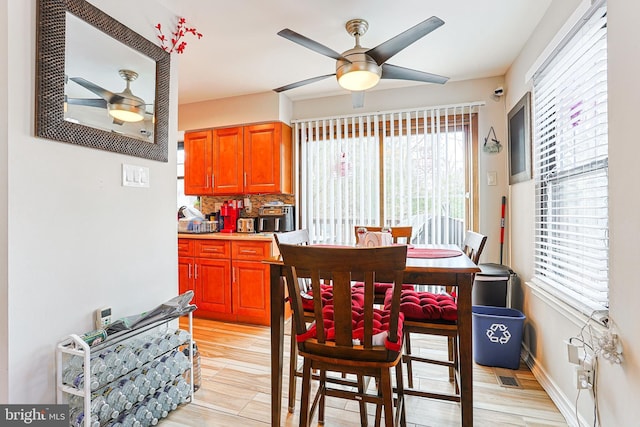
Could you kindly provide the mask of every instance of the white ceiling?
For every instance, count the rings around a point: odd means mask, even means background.
[[[552,0],[394,0],[248,0],[224,1],[192,0],[158,0],[165,6],[187,20],[187,25],[195,28],[204,35],[200,40],[189,34],[184,39],[188,43],[184,54],[178,56],[179,72],[179,104],[269,91],[277,87],[309,78],[335,72],[335,61],[276,35],[282,28],[289,28],[338,52],[353,48],[354,40],[343,27],[349,19],[362,18],[369,22],[369,30],[361,39],[362,47],[374,47],[433,15],[445,21],[444,25],[391,58],[388,63],[450,77],[450,81],[498,76],[504,74],[536,27]],[[285,92],[292,100],[343,94],[334,77]],[[374,90],[425,83],[383,80]],[[171,27],[174,23],[166,23],[164,27]]]

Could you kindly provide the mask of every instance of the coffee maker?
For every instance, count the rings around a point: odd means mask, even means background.
[[[220,232],[232,233],[237,231],[237,220],[239,216],[240,211],[242,208],[242,201],[236,200],[230,200],[224,202],[220,209],[220,217],[221,217],[223,226],[220,230]]]
[[[259,209],[258,224],[258,232],[283,232],[295,230],[294,205],[276,204],[275,205],[267,204]]]

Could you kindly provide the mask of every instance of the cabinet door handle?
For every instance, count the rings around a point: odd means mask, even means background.
[[[243,183],[244,187],[248,186],[247,185],[247,174],[248,173],[244,172]]]
[[[236,281],[236,268],[234,267],[232,267],[232,282],[235,283]]]
[[[188,265],[188,278],[191,279],[192,277],[192,266],[190,262]]]
[[[209,186],[209,175],[206,175],[206,183],[205,188],[208,188]]]
[[[214,186],[214,175],[212,172],[211,177],[211,188],[215,187]]]
[[[198,279],[198,266],[197,264],[193,265],[195,266],[194,271],[195,269],[195,279]]]

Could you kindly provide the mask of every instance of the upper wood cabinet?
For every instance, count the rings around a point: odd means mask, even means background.
[[[212,131],[199,131],[185,134],[184,140],[185,160],[184,178],[185,194],[190,195],[213,195],[211,182],[212,176]]]
[[[282,122],[268,123],[216,129],[185,133],[185,194],[196,195],[270,194],[284,193],[291,194],[293,190],[291,128]]]

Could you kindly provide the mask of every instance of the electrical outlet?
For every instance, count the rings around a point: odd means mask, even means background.
[[[578,389],[591,389],[593,386],[593,370],[577,369],[576,374],[577,372],[577,385],[576,383]]]

